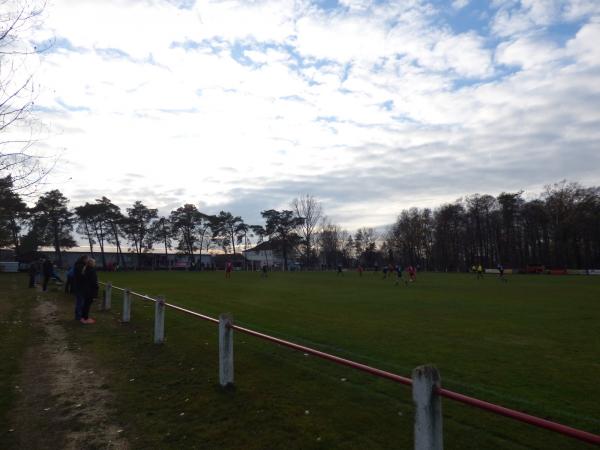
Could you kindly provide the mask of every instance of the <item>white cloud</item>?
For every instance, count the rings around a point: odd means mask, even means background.
[[[338,0],[338,3],[343,6],[353,10],[365,10],[372,6],[373,2],[373,0]]]
[[[580,29],[576,36],[567,43],[567,51],[572,55],[576,57],[580,63],[595,67],[600,66],[600,48],[597,43],[600,42],[600,19],[598,20],[587,24]]]
[[[492,67],[491,54],[489,50],[484,48],[484,43],[482,38],[473,33],[467,33],[458,35],[449,35],[445,36],[435,43],[432,51],[424,56],[419,58],[419,62],[423,63],[427,67],[436,70],[454,70],[459,76],[470,77],[484,77],[492,74]]]
[[[495,57],[498,64],[515,65],[525,69],[537,68],[541,70],[546,70],[550,69],[549,64],[555,63],[564,57],[564,52],[551,42],[525,37],[521,37],[511,41],[504,42],[498,46]]]
[[[564,10],[565,19],[570,21],[574,20],[578,20],[587,16],[591,16],[600,14],[600,2],[593,0],[567,0]]]
[[[467,6],[470,2],[470,0],[453,0],[452,2],[452,6],[453,8],[458,10],[463,8]]]
[[[570,23],[588,18],[600,14],[600,3],[596,0],[526,0],[512,1],[497,1],[493,4],[499,9],[492,21],[492,31],[501,36],[511,36],[535,33],[559,23]]]
[[[485,27],[465,33],[453,32],[430,3],[417,0],[398,2],[344,1],[342,8],[325,11],[305,1],[199,1],[188,11],[165,1],[56,1],[48,8],[45,28],[37,32],[38,39],[52,35],[68,40],[77,50],[58,48],[45,55],[37,76],[44,86],[38,100],[44,121],[59,131],[47,142],[53,149],[67,149],[60,171],[76,166],[70,186],[58,186],[79,200],[107,193],[123,204],[149,192],[146,202],[164,209],[180,202],[202,202],[210,207],[250,207],[249,197],[263,199],[265,207],[279,207],[303,189],[327,199],[326,208],[348,223],[355,224],[351,216],[368,204],[373,207],[359,219],[370,225],[391,221],[401,207],[450,200],[474,189],[516,189],[566,178],[598,180],[590,171],[598,159],[588,150],[597,144],[600,119],[597,106],[600,29],[591,2],[499,2],[496,16],[489,23],[492,35]],[[538,30],[570,19],[584,22],[564,46]],[[578,165],[564,156],[575,148],[589,162]],[[124,180],[127,172],[143,172],[145,178]],[[529,167],[546,164],[547,172],[533,174]],[[381,193],[381,184],[389,185],[390,196]],[[466,1],[453,1],[454,7],[466,7]],[[102,51],[113,48],[127,55]]]
[[[549,26],[559,20],[561,12],[561,2],[558,0],[521,0],[517,6],[509,2],[505,4],[500,3],[501,6],[492,23],[492,28],[496,34],[503,36],[509,36],[526,33],[530,33],[541,27]]]

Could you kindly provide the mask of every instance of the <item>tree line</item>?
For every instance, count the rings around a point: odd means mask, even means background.
[[[33,207],[28,207],[13,186],[10,176],[0,180],[0,246],[14,248],[18,258],[25,261],[43,246],[52,246],[55,250],[57,263],[61,264],[63,250],[77,245],[74,231],[84,239],[92,254],[99,253],[102,266],[107,266],[105,246],[115,247],[119,264],[125,267],[124,253],[135,253],[139,265],[150,249],[162,249],[166,255],[173,250],[188,257],[191,263],[201,253],[219,252],[234,255],[263,242],[283,259],[285,270],[289,261],[295,261],[305,268],[347,266],[372,267],[390,263],[410,264],[428,270],[463,271],[477,263],[491,268],[498,264],[516,268],[535,265],[558,268],[600,268],[600,188],[564,182],[549,186],[536,198],[525,199],[523,192],[503,193],[497,195],[475,194],[435,208],[412,208],[401,211],[394,223],[381,232],[368,226],[351,233],[326,218],[320,201],[309,195],[293,199],[288,209],[261,211],[264,224],[248,224],[242,218],[227,211],[211,214],[204,213],[195,204],[185,204],[163,216],[140,201],[123,210],[106,197],[69,209],[69,200],[57,189],[40,195]]]
[[[255,244],[268,241],[276,252],[282,255],[287,270],[287,262],[295,257],[299,247],[308,242],[307,251],[312,252],[310,244],[313,227],[309,225],[310,213],[307,219],[297,216],[298,211],[269,209],[261,212],[265,223],[256,225],[247,224],[241,217],[225,210],[213,215],[202,212],[194,204],[186,204],[170,212],[169,216],[159,216],[158,209],[149,207],[139,200],[124,211],[106,197],[70,209],[68,199],[58,190],[52,190],[41,195],[32,207],[27,206],[14,186],[10,176],[0,179],[0,247],[13,247],[18,260],[32,260],[41,247],[49,246],[54,247],[57,265],[62,265],[62,252],[77,245],[74,232],[81,236],[93,255],[96,248],[101,264],[106,269],[107,261],[105,248],[108,244],[116,249],[118,262],[122,267],[126,266],[125,253],[136,253],[138,265],[142,265],[144,255],[154,248],[164,249],[165,256],[172,250],[189,257],[191,264],[199,254],[217,251],[235,255]],[[315,199],[309,196],[296,202],[300,204],[317,204]]]
[[[587,269],[600,267],[600,187],[585,187],[577,183],[563,182],[550,185],[536,198],[525,199],[522,192],[504,192],[497,196],[475,194],[437,208],[433,210],[414,208],[402,211],[387,234],[383,249],[395,258],[412,261],[420,266],[440,270],[463,270],[478,262],[489,268],[501,263],[506,267],[520,268],[535,265],[557,268],[570,268]]]

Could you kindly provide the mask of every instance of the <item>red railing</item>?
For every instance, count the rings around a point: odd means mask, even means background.
[[[436,388],[437,395],[471,406],[551,431],[588,443],[600,445],[600,435],[588,432],[547,420],[515,410],[481,400],[442,388]],[[233,329],[245,334],[249,335],[328,360],[340,365],[349,367],[386,379],[405,385],[412,385],[412,379],[324,352],[246,328],[232,324]],[[218,319],[172,304],[165,302],[165,306],[213,323],[219,323]],[[130,291],[130,294],[153,302],[157,300],[147,295]]]
[[[577,429],[554,422],[534,416],[515,410],[491,403],[445,389],[439,388],[436,392],[441,396],[500,415],[519,421],[562,434],[588,443],[600,445],[600,436],[592,433]]]

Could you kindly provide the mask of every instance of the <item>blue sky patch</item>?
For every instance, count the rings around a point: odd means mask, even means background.
[[[96,48],[95,50],[97,54],[105,58],[124,59],[132,60],[131,59],[130,55],[122,50],[115,48]]]
[[[489,29],[488,23],[490,18],[493,13],[489,0],[471,0],[468,5],[460,9],[455,9],[449,2],[444,2],[440,7],[440,18],[448,24],[455,33],[461,33],[473,31],[483,35],[488,33]]]
[[[392,111],[394,104],[393,100],[388,100],[380,104],[381,108],[388,111]]]
[[[69,39],[60,36],[55,38],[42,41],[33,41],[32,45],[38,52],[42,52],[42,54],[47,54],[59,52],[61,50],[66,50],[72,52],[83,53],[88,50],[84,49],[86,48],[74,46]]]
[[[74,105],[70,105],[65,102],[61,99],[56,97],[55,101],[61,106],[65,109],[70,112],[90,112],[91,110],[90,108],[86,106]]]

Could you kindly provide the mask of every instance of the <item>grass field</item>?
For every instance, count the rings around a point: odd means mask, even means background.
[[[214,316],[226,311],[232,313],[236,323],[406,376],[418,365],[432,363],[440,369],[443,387],[593,432],[600,433],[600,277],[511,276],[506,284],[491,276],[479,281],[466,274],[419,274],[418,282],[402,287],[369,272],[361,278],[350,272],[339,278],[333,273],[272,273],[267,280],[254,273],[235,273],[231,280],[225,280],[222,273],[101,273],[101,280],[152,295],[165,295],[168,301]],[[237,333],[235,339],[236,391],[224,392],[218,387],[217,326],[167,309],[165,346],[151,344],[153,305],[134,299],[131,325],[118,324],[120,294],[114,292],[112,313],[98,313],[98,325],[83,328],[70,320],[70,298],[60,296],[65,305],[64,322],[72,338],[111,372],[111,387],[119,399],[118,415],[134,448],[323,449],[379,449],[412,447],[412,406],[410,389]],[[446,449],[568,449],[589,448],[584,444],[445,400],[443,404]]]
[[[33,303],[33,298],[30,294],[24,296],[16,289],[17,283],[17,277],[3,275],[0,279],[0,423],[5,428],[0,431],[0,448],[10,448],[16,444],[9,430],[9,413],[14,405],[18,394],[18,379],[21,360],[25,353],[27,348],[36,338],[37,329],[30,326],[29,316]],[[19,277],[24,281],[24,277]]]

